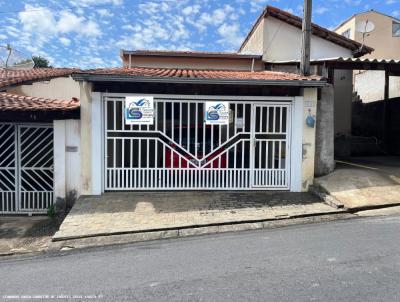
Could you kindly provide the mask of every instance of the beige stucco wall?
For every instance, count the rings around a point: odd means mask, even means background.
[[[92,84],[87,82],[79,82],[80,99],[81,129],[80,128],[81,142],[81,195],[91,195],[92,193],[92,150],[92,95],[91,97],[92,89]]]
[[[135,56],[131,55],[131,67],[141,67],[164,68],[178,68],[201,69],[243,70],[250,71],[252,66],[252,59],[236,59],[214,58],[201,58],[179,57],[162,57],[150,56],[146,57],[140,56]],[[254,65],[254,70],[261,70],[262,66],[261,60],[255,60]],[[123,59],[123,66],[129,66],[129,60],[126,55]]]
[[[303,91],[304,104],[303,109],[303,135],[302,150],[303,154],[302,167],[302,190],[307,191],[310,185],[312,185],[314,180],[315,160],[316,127],[312,128],[306,125],[306,117],[310,114],[316,117],[317,111],[318,88],[305,88]]]
[[[263,54],[264,48],[264,38],[263,40],[264,34],[264,25],[265,19],[262,19],[257,25],[257,26],[253,32],[245,43],[241,51],[241,53],[246,53]]]
[[[284,22],[271,17],[267,17],[264,26],[264,47],[263,60],[273,62],[296,60],[301,60],[301,47],[302,33],[300,29]],[[342,47],[326,40],[313,35],[311,39],[311,58],[312,60],[337,57],[351,57],[352,53],[351,50]]]
[[[70,77],[60,77],[51,79],[47,81],[43,81],[35,82],[30,85],[23,85],[12,87],[7,88],[7,92],[20,95],[57,99],[69,100],[73,97],[79,98],[80,94],[79,84],[75,81]]]
[[[355,85],[354,89],[358,94],[363,102],[366,103],[382,100],[384,99],[385,71],[365,71],[355,75]],[[389,97],[392,98],[396,97],[400,97],[400,77],[389,77]]]
[[[350,19],[345,23],[338,27],[335,31],[337,33],[340,35],[341,35],[348,30],[350,30],[350,34],[349,38],[353,40],[355,40],[355,23],[356,25],[355,17],[354,17]]]
[[[371,11],[369,11],[355,16],[336,30],[337,33],[342,34],[346,29],[351,29],[351,34],[350,38],[362,43],[362,34],[356,31],[356,26],[359,22],[369,20],[375,25],[375,30],[367,35],[365,38],[365,44],[375,49],[375,51],[368,55],[364,56],[366,58],[395,59],[400,59],[400,37],[393,37],[392,32],[392,24],[393,18]]]

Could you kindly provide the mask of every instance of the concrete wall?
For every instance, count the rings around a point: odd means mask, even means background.
[[[317,108],[318,88],[304,88],[303,91],[304,106],[303,107],[303,128],[302,151],[302,190],[306,192],[309,188],[309,186],[313,184],[315,172],[316,132],[316,128],[314,127],[312,128],[306,125],[306,117],[310,114],[313,116],[317,116]]]
[[[366,103],[378,101],[384,99],[385,71],[363,71],[354,75],[354,80],[354,89],[360,97],[363,102]],[[392,98],[400,97],[400,77],[389,77],[389,97]]]
[[[262,19],[258,24],[257,26],[242,48],[241,53],[246,53],[263,54],[264,50],[264,27],[265,19]]]
[[[238,70],[245,70],[250,71],[252,66],[252,59],[235,59],[213,58],[201,58],[179,57],[161,57],[151,56],[145,57],[141,56],[137,56],[131,55],[131,66],[134,67],[168,68],[178,68],[201,69]],[[261,60],[255,60],[254,70],[261,70],[263,65]],[[127,67],[129,64],[128,56],[125,56],[123,60],[123,65]]]
[[[316,129],[316,140],[315,163],[315,175],[318,176],[326,175],[332,172],[335,168],[334,151],[335,147],[334,142],[334,118],[336,117],[334,114],[335,99],[336,97],[335,93],[336,89],[331,85],[328,85],[321,89],[321,98],[318,102],[317,108]],[[351,107],[351,100],[349,104]]]
[[[263,60],[273,62],[281,61],[300,60],[301,56],[301,41],[302,37],[300,29],[284,22],[271,17],[267,17],[264,26],[264,45]],[[326,40],[313,35],[311,41],[311,60],[326,58],[339,57],[351,57],[352,55],[351,50],[344,48]]]
[[[48,98],[69,100],[73,97],[79,98],[80,93],[79,86],[78,82],[74,81],[71,77],[57,77],[59,78],[54,78],[48,81],[35,82],[30,85],[21,85],[7,88],[6,92],[20,95],[29,96]]]
[[[55,200],[65,200],[66,197],[72,195],[77,198],[80,194],[81,190],[80,174],[81,166],[81,160],[80,121],[78,120],[56,120],[53,122],[54,132],[54,188]]]

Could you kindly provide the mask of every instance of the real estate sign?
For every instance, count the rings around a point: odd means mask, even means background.
[[[206,102],[205,115],[205,121],[207,125],[225,125],[229,124],[229,117],[230,113],[229,106],[229,102],[209,101]]]
[[[129,96],[125,98],[125,124],[132,125],[153,125],[154,121],[154,98],[151,96]]]

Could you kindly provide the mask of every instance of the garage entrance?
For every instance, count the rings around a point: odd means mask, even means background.
[[[291,107],[291,98],[280,98],[264,100],[229,100],[229,124],[221,125],[206,125],[205,120],[205,102],[214,101],[219,97],[176,98],[164,97],[154,98],[155,119],[153,125],[126,125],[124,115],[124,97],[114,97],[104,96],[103,101],[104,106],[105,164],[104,191],[141,190],[249,190],[254,189],[289,190]]]

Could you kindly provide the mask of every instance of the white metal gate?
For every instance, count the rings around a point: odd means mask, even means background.
[[[288,165],[289,159],[289,131],[291,123],[290,114],[290,105],[281,105],[255,104],[253,108],[253,119],[254,121],[252,135],[254,143],[253,169],[253,186],[263,188],[288,188],[289,169]]]
[[[155,120],[153,125],[126,125],[124,118],[124,97],[103,97],[105,125],[105,166],[104,187],[105,191],[132,190],[199,190],[203,189],[234,190],[269,189],[289,189],[289,147],[291,112],[290,114],[291,103],[275,101],[260,103],[245,101],[230,100],[230,125],[206,125],[204,121],[205,99],[181,99],[159,98],[155,99]]]
[[[20,125],[0,123],[0,213],[21,213],[44,212],[53,202],[53,127],[45,125]]]

